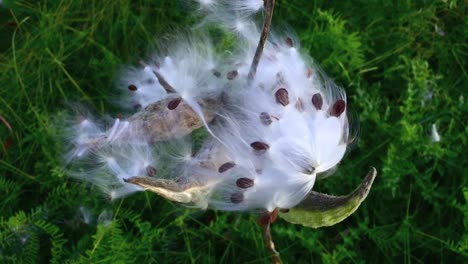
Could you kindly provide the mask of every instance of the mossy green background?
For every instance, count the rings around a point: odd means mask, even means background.
[[[111,203],[93,186],[70,178],[62,172],[61,130],[57,123],[70,102],[81,102],[91,106],[97,114],[116,113],[116,107],[108,101],[115,94],[113,80],[121,65],[136,63],[156,48],[157,39],[193,25],[198,20],[188,12],[192,8],[186,1],[164,0],[72,0],[9,1],[0,10],[0,115],[12,126],[12,131],[0,120],[0,263],[266,263],[270,261],[254,214],[240,214],[186,209],[150,193],[139,193]],[[372,165],[380,171],[369,196],[357,212],[340,224],[315,230],[278,221],[273,226],[272,233],[284,263],[467,263],[468,250],[467,121],[467,33],[468,25],[466,1],[445,0],[441,1],[408,0],[402,1],[371,0],[365,1],[293,1],[277,0],[274,21],[278,24],[287,24],[297,32],[303,52],[310,54],[347,92],[354,119],[359,121],[359,137],[333,177],[316,182],[314,190],[335,194],[347,194],[360,182]],[[441,142],[431,142],[430,132],[432,123],[438,126]],[[90,222],[85,224],[81,207],[90,212]]]

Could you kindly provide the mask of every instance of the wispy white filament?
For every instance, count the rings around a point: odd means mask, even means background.
[[[165,43],[167,50],[148,59],[139,67],[130,67],[125,70],[118,84],[128,98],[121,103],[131,108],[146,107],[170,96],[184,101],[197,113],[210,133],[210,147],[195,156],[192,152],[192,143],[188,140],[174,140],[156,144],[135,131],[131,122],[119,119],[107,127],[87,119],[76,125],[72,142],[73,148],[69,155],[84,172],[75,173],[75,176],[95,183],[113,199],[144,189],[126,182],[129,177],[138,176],[165,178],[206,187],[205,195],[191,206],[202,208],[209,207],[224,210],[244,210],[286,208],[295,207],[311,190],[318,174],[330,171],[338,165],[347,150],[349,132],[346,95],[344,91],[330,80],[311,59],[300,53],[299,40],[291,33],[272,33],[266,44],[254,80],[246,82],[261,31],[254,21],[254,14],[263,8],[263,0],[229,1],[197,0],[202,9],[208,12],[205,22],[196,29],[203,30],[206,24],[213,23],[234,33],[237,46],[228,53],[218,54],[211,41],[205,34],[186,33]],[[208,98],[218,100],[220,105],[216,112],[216,122],[209,124],[204,118],[202,101]],[[434,124],[432,130],[433,140],[439,142],[440,138]],[[172,88],[168,89],[155,73],[163,78]]]
[[[432,124],[431,129],[431,136],[432,142],[439,142],[441,139],[440,135],[437,130],[436,124]]]

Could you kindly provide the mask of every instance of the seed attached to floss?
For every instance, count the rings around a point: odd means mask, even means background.
[[[340,99],[336,101],[330,111],[330,116],[333,116],[338,117],[344,112],[346,105],[345,101],[341,99]]]
[[[239,188],[246,189],[252,187],[254,184],[254,180],[253,180],[249,178],[239,178],[238,180],[237,178],[236,184]]]
[[[237,193],[233,193],[230,198],[231,202],[235,204],[241,203],[244,199],[244,197],[243,193],[239,192],[235,192]]]
[[[238,72],[237,70],[233,70],[233,71],[227,73],[227,78],[228,80],[232,80],[236,78],[238,76]]]
[[[130,91],[136,91],[138,89],[137,86],[136,86],[132,84],[133,85],[129,85],[128,88]]]
[[[284,88],[280,88],[275,94],[276,102],[284,106],[287,106],[289,104],[289,100],[288,91]]]
[[[314,94],[312,98],[312,103],[317,110],[321,110],[321,109],[323,105],[323,99],[321,95],[322,94],[316,93],[318,94]]]
[[[262,124],[267,125],[267,126],[271,124],[272,122],[271,116],[267,113],[265,112],[261,112],[260,115],[260,120]]]
[[[169,108],[167,109],[174,110],[179,105],[182,99],[182,98],[179,97],[179,98],[174,99],[170,101],[167,107]]]
[[[257,141],[250,144],[250,145],[254,150],[259,151],[266,151],[269,147],[269,145],[263,142]]]
[[[233,162],[227,162],[223,164],[219,167],[218,172],[221,173],[222,173],[234,167],[235,165],[235,163]]]
[[[147,176],[152,177],[154,177],[156,175],[157,171],[157,169],[150,165],[149,164],[146,168],[146,172]]]

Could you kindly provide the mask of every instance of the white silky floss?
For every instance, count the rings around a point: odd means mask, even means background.
[[[204,122],[206,127],[214,137],[216,151],[211,154],[218,167],[214,168],[203,167],[199,157],[182,154],[184,158],[168,157],[164,162],[178,164],[184,170],[174,169],[164,178],[176,180],[182,177],[210,188],[195,207],[225,210],[265,210],[272,211],[276,208],[292,208],[303,200],[313,187],[317,175],[335,168],[345,154],[348,143],[349,127],[346,111],[347,106],[345,92],[334,84],[308,57],[300,54],[298,40],[288,35],[274,34],[268,39],[253,80],[248,80],[249,69],[260,37],[260,30],[253,21],[253,16],[263,8],[263,1],[221,1],[199,0],[200,8],[209,12],[199,29],[212,23],[232,31],[238,38],[238,48],[226,58],[218,56],[206,36],[176,38],[167,46],[168,50],[164,56],[155,56],[138,69],[130,66],[118,84],[129,91],[131,100],[126,99],[123,103],[144,107],[170,96],[176,95],[189,104]],[[78,176],[99,185],[112,199],[144,189],[124,181],[127,177],[150,175],[157,169],[159,156],[164,156],[164,149],[143,139],[132,139],[132,129],[128,122],[116,120],[108,132],[104,132],[95,124],[81,123],[70,155],[79,159],[87,152],[98,162],[96,168]],[[217,111],[216,122],[207,125],[203,117],[203,110],[198,101],[207,98],[222,98],[223,104]],[[104,134],[108,145],[91,151],[85,143]],[[162,86],[155,73],[160,74],[176,91],[171,95]],[[191,142],[183,142],[187,145],[178,149],[191,149]],[[181,144],[180,141],[169,141],[164,144]]]

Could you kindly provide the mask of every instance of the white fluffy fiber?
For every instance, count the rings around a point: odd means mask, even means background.
[[[179,37],[166,44],[168,51],[162,55],[156,55],[139,68],[131,67],[123,74],[119,84],[130,98],[123,101],[131,107],[137,106],[144,107],[165,98],[168,94],[158,81],[154,72],[161,74],[181,98],[185,101],[201,116],[202,110],[197,101],[205,97],[219,98],[222,94],[224,106],[218,109],[215,124],[205,124],[214,135],[210,167],[203,165],[207,153],[191,156],[191,141],[164,142],[165,147],[174,144],[173,149],[180,150],[178,155],[165,154],[168,148],[148,143],[143,139],[128,140],[132,130],[128,122],[117,119],[107,130],[87,119],[78,124],[74,130],[73,149],[69,155],[75,164],[90,164],[92,160],[95,165],[78,174],[80,178],[88,180],[98,185],[113,198],[128,194],[142,189],[123,180],[128,177],[148,175],[148,168],[166,167],[169,178],[184,177],[212,187],[203,203],[197,204],[201,208],[209,207],[224,210],[240,210],[290,208],[298,204],[312,190],[317,174],[334,169],[344,156],[348,142],[348,127],[346,95],[342,89],[333,84],[309,58],[300,53],[298,40],[289,34],[271,34],[265,48],[254,79],[248,82],[247,78],[261,30],[254,22],[255,13],[262,10],[263,1],[230,1],[198,0],[201,9],[209,13],[197,30],[211,23],[222,26],[238,35],[238,48],[229,56],[219,57],[207,37]],[[93,150],[93,142],[102,137],[107,146]],[[164,161],[175,166],[158,164],[161,156],[165,156]],[[79,163],[84,159],[89,163]]]

